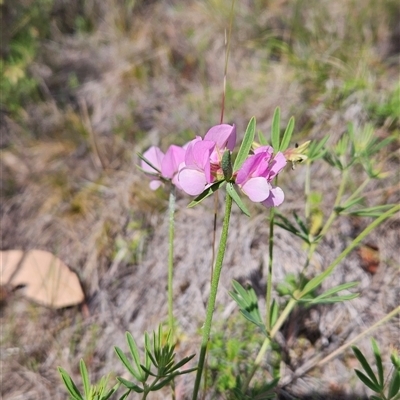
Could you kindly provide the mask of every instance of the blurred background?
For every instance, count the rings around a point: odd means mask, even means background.
[[[147,179],[136,169],[137,155],[151,145],[182,144],[220,122],[225,56],[225,31],[229,29],[230,1],[128,0],[0,0],[1,38],[0,114],[1,178],[1,249],[41,249],[51,251],[77,272],[86,295],[85,306],[56,310],[30,303],[15,291],[1,291],[1,395],[4,400],[67,399],[55,367],[60,365],[77,377],[79,358],[85,358],[94,381],[107,372],[122,373],[111,346],[124,347],[124,332],[129,329],[137,340],[166,318],[165,297],[167,249],[165,215],[168,196],[162,191],[150,192]],[[284,125],[292,115],[296,118],[295,138],[299,143],[328,135],[334,144],[350,125],[359,130],[372,129],[377,138],[395,137],[385,162],[391,176],[370,189],[374,204],[398,202],[400,105],[400,6],[398,0],[245,0],[236,1],[229,58],[224,123],[235,123],[240,139],[251,116],[257,117],[257,127],[268,136],[274,108],[280,106]],[[179,350],[185,355],[198,351],[198,340],[184,335],[197,333],[204,317],[210,262],[208,255],[212,236],[212,203],[187,211],[188,197],[178,198],[176,266],[177,320],[183,331]],[[375,311],[357,325],[361,329],[398,304],[398,219],[377,233],[375,241],[386,250],[382,270],[373,277],[361,268],[356,258],[342,271],[361,281],[366,294],[355,315]],[[250,221],[237,213],[232,222],[235,239],[244,245],[226,255],[230,269],[224,285],[229,288],[230,278],[251,278],[256,284],[264,281],[258,270],[267,248],[267,225],[262,210],[255,207]],[[304,398],[311,393],[326,399],[324,388],[339,399],[356,390],[365,395],[350,372],[356,365],[347,357],[303,383],[293,384],[288,393]],[[281,180],[288,200],[282,211],[301,208],[304,179],[300,168]],[[361,228],[359,221],[349,219],[340,224],[321,255],[320,263],[342,248],[343,241]],[[302,250],[282,231],[276,242],[282,265],[290,266],[301,258]],[[335,178],[327,167],[313,170],[321,191],[329,203],[334,197]],[[316,351],[313,340],[300,328],[297,339],[306,348],[292,355],[292,370]],[[219,379],[211,377],[209,398],[223,398],[231,382]],[[319,309],[318,335],[323,336],[323,329],[336,331],[335,318]],[[399,345],[396,323],[382,335],[385,347]],[[179,382],[182,399],[190,392],[191,380]],[[230,300],[226,293],[221,295],[221,316]],[[354,188],[364,179],[354,175]],[[244,275],[242,265],[250,266]],[[191,236],[195,243],[185,242]]]

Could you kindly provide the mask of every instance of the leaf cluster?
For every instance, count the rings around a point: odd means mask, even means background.
[[[377,374],[375,374],[366,358],[359,348],[355,346],[351,346],[356,357],[364,370],[363,372],[355,368],[355,372],[359,379],[369,388],[379,395],[378,396],[374,395],[370,396],[371,400],[396,400],[400,399],[400,360],[398,355],[394,351],[391,356],[392,368],[393,369],[389,377],[385,381],[385,375],[381,353],[376,341],[372,338],[372,347],[374,354],[376,364]]]
[[[145,336],[145,352],[144,363],[141,362],[138,348],[135,341],[129,332],[126,333],[126,337],[132,362],[128,358],[120,348],[115,347],[116,354],[134,380],[130,381],[122,377],[116,379],[128,390],[121,398],[121,400],[125,399],[131,392],[142,393],[144,399],[150,391],[157,391],[173,381],[175,377],[195,371],[196,368],[189,369],[182,371],[179,369],[193,358],[194,354],[175,363],[175,344],[172,343],[171,330],[165,335],[160,324],[157,332],[153,332],[152,339],[146,331]],[[150,376],[154,379],[150,382],[148,382]]]
[[[108,390],[106,389],[108,381],[108,377],[103,377],[97,385],[91,385],[90,383],[89,376],[85,362],[81,358],[80,363],[80,371],[82,379],[83,385],[83,394],[80,392],[75,383],[67,372],[67,371],[60,367],[57,367],[66,388],[72,400],[107,400],[118,390],[119,384]]]

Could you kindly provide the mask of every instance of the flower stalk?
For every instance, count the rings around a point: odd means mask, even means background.
[[[220,242],[216,259],[216,264],[212,278],[210,295],[207,307],[205,323],[204,323],[201,347],[195,383],[192,399],[193,400],[197,399],[206,357],[207,347],[210,336],[213,315],[215,307],[216,298],[221,271],[226,248],[232,204],[232,199],[230,195],[226,194],[225,207],[225,212],[222,229]]]

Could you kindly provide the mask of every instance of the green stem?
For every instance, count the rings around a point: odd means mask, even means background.
[[[378,217],[365,228],[350,244],[330,265],[320,276],[319,274],[318,280],[321,284],[323,280],[324,280],[331,274],[333,270],[353,249],[358,246],[365,237],[381,223],[394,214],[400,210],[400,205],[396,205]],[[307,294],[312,290],[316,288],[314,286],[311,290],[306,286],[298,296],[298,300]]]
[[[266,296],[266,327],[268,333],[271,328],[271,320],[270,315],[271,309],[272,287],[272,279],[273,257],[274,235],[274,208],[271,207],[270,209],[269,242],[269,248],[268,271],[267,283]]]
[[[266,338],[257,356],[253,367],[243,387],[245,391],[259,366],[269,345],[270,341],[274,338],[276,334],[282,326],[297,303],[297,301],[310,291],[304,290],[295,298],[290,299],[288,303],[271,330],[270,330],[268,339]],[[377,218],[358,235],[352,242],[332,263],[320,276],[320,281],[321,283],[346,256],[374,229],[381,223],[400,210],[400,205],[396,205]],[[400,312],[400,307],[398,307],[376,324],[365,332],[363,333],[364,335],[368,332],[374,329],[391,318],[396,314]],[[318,363],[321,364],[334,357],[330,355]],[[359,335],[354,339],[356,340],[362,335]],[[333,353],[338,354],[339,349]],[[353,341],[346,346],[347,348]],[[344,349],[340,348],[340,352]]]
[[[174,327],[173,306],[173,275],[174,253],[174,225],[175,203],[176,198],[175,193],[175,188],[173,185],[170,192],[169,201],[169,245],[168,268],[168,320],[169,328],[173,336]]]
[[[220,242],[217,255],[215,268],[212,279],[209,300],[207,306],[206,317],[204,325],[199,360],[194,389],[192,399],[195,400],[197,399],[199,389],[206,356],[207,347],[210,335],[211,328],[218,286],[222,268],[223,261],[225,253],[228,235],[229,224],[232,205],[232,198],[226,193],[225,212]]]
[[[263,344],[258,353],[253,366],[247,378],[242,387],[242,392],[245,393],[255,373],[259,367],[264,357],[264,356],[270,345],[271,341],[284,323],[286,319],[293,309],[297,302],[295,299],[290,299],[284,310],[276,322],[274,326],[270,332],[270,335],[264,340]]]
[[[308,219],[310,215],[310,202],[311,182],[311,163],[309,160],[306,164],[305,181],[305,217],[308,221]]]
[[[329,217],[319,234],[319,238],[318,241],[314,241],[309,247],[305,264],[303,269],[303,273],[308,266],[317,247],[321,240],[326,234],[335,220],[337,218],[338,214],[335,208],[338,207],[342,199],[347,181],[348,174],[348,170],[343,170],[342,177],[333,208]]]

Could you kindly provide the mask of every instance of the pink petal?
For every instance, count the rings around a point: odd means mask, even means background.
[[[203,192],[207,183],[206,178],[204,172],[199,171],[197,170],[184,167],[179,173],[178,178],[180,186],[184,191],[190,195],[195,196]]]
[[[257,169],[259,165],[262,161],[265,155],[261,154],[256,154],[258,155],[252,155],[247,158],[239,170],[237,175],[236,182],[238,185],[243,184],[249,179],[252,177],[256,177],[260,175],[255,175],[253,174]]]
[[[177,173],[179,165],[184,161],[185,155],[185,150],[181,147],[175,145],[171,145],[168,149],[163,160],[162,159],[161,168],[162,176],[167,178],[172,179],[175,174]]]
[[[162,187],[162,182],[159,180],[152,180],[149,184],[150,189],[154,191],[155,190],[157,190],[161,185]]]
[[[197,141],[188,146],[186,151],[185,158],[185,162],[187,167],[194,168],[202,170],[209,161],[210,154],[215,146],[215,143],[208,141]]]
[[[155,146],[151,146],[144,154],[143,152],[143,157],[145,158],[161,171],[161,164],[164,157],[164,153],[157,147]],[[151,167],[145,162],[141,159],[141,167],[144,171],[152,173],[157,173],[158,171]]]
[[[269,207],[279,206],[284,200],[284,193],[282,189],[278,187],[274,187],[271,189],[271,193],[269,197],[264,201],[262,203],[264,206]]]
[[[249,197],[251,201],[256,202],[261,202],[265,200],[270,196],[270,192],[271,186],[265,178],[261,177],[255,177],[257,178],[252,178],[247,181],[241,188],[244,193]]]
[[[219,124],[221,125],[216,125],[211,128],[206,134],[203,140],[207,140],[215,142],[217,147],[221,149],[227,148],[232,151],[235,146],[236,142],[236,129],[235,125],[232,126],[228,124]]]
[[[268,177],[269,180],[272,180],[285,166],[287,162],[287,161],[284,155],[280,152],[278,152],[270,165],[270,171]]]

